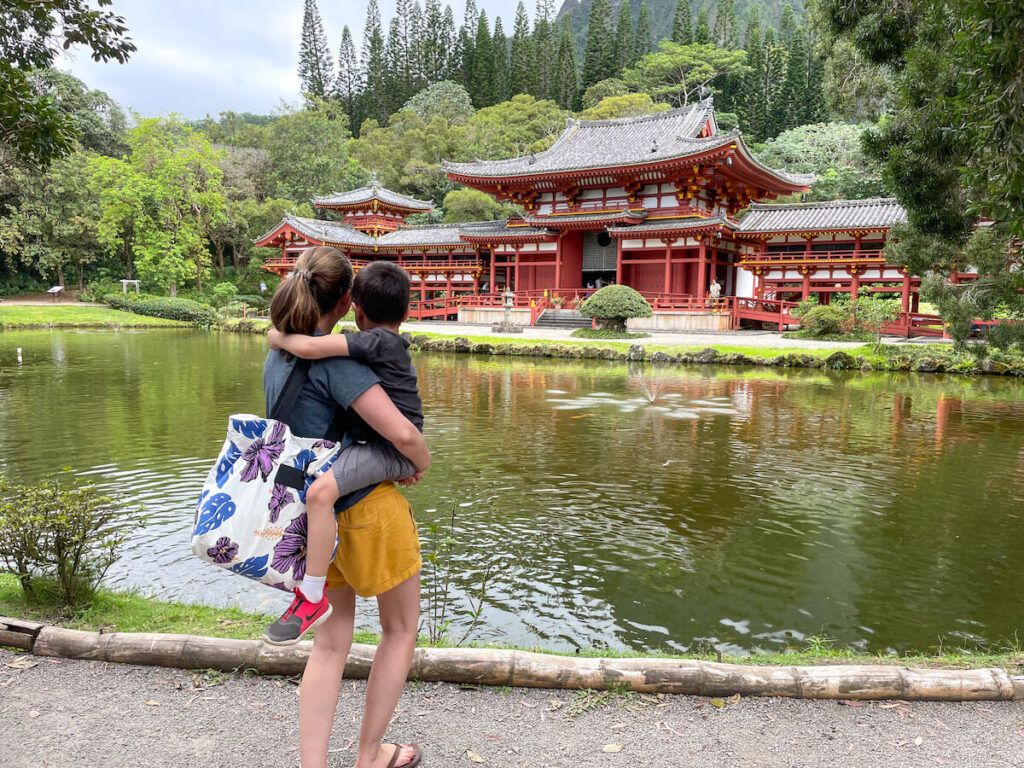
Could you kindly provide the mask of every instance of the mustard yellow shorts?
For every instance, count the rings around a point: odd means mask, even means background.
[[[326,585],[328,589],[350,586],[360,597],[375,597],[397,586],[418,572],[422,565],[417,527],[410,504],[392,483],[382,483],[364,499],[338,515],[338,544],[334,559],[329,566]]]

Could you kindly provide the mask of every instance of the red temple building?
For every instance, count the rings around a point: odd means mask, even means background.
[[[545,316],[611,282],[633,286],[653,304],[655,317],[637,324],[637,328],[725,330],[746,323],[798,324],[787,315],[791,303],[812,295],[827,303],[835,293],[856,296],[866,289],[899,294],[903,311],[897,330],[913,330],[919,279],[886,262],[881,250],[891,225],[905,221],[905,211],[892,199],[783,204],[758,202],[809,191],[813,178],[766,167],[752,154],[738,131],[719,132],[710,98],[692,106],[642,117],[599,121],[571,121],[554,144],[544,152],[503,160],[445,164],[450,180],[516,204],[523,215],[503,221],[450,225],[409,226],[405,218],[432,210],[432,205],[382,188],[378,184],[313,200],[317,208],[340,215],[342,222],[288,217],[255,244],[280,248],[281,257],[267,262],[266,268],[284,277],[303,248],[324,244],[343,249],[357,269],[372,259],[393,259],[411,273],[417,300],[410,311],[415,318],[458,318],[470,323],[498,320],[504,291],[513,291],[516,323],[545,323]],[[709,299],[711,280],[718,280],[721,299]]]

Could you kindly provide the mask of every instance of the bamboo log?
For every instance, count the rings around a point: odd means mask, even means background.
[[[752,666],[688,660],[635,658],[611,659],[556,656],[500,649],[417,648],[409,677],[423,681],[540,688],[599,689],[618,687],[640,692],[716,696],[742,695],[821,699],[974,701],[983,700],[1024,700],[1024,677],[1012,677],[1003,669],[921,669],[880,665]],[[195,636],[148,633],[94,633],[44,626],[39,631],[31,651],[37,655],[192,669],[242,670],[252,669],[264,674],[294,675],[302,672],[311,649],[309,641],[288,647],[274,647],[255,640],[233,640]],[[375,646],[354,645],[345,672],[347,678],[365,679],[370,672]]]

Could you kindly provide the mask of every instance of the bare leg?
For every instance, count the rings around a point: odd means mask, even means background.
[[[365,712],[360,733],[359,755],[354,768],[384,768],[392,756],[395,747],[382,747],[381,743],[401,695],[412,661],[417,637],[420,603],[420,583],[418,573],[377,598],[383,636],[376,652],[368,683]],[[406,764],[414,757],[411,749],[405,747],[397,762],[398,767]]]
[[[355,595],[351,587],[327,590],[327,594],[333,609],[331,616],[316,630],[313,649],[307,662],[301,683],[299,707],[300,757],[302,768],[326,768],[328,748],[345,665],[352,643],[355,608]]]
[[[315,480],[308,490],[306,497],[306,509],[308,529],[306,563],[306,575],[317,577],[326,577],[329,565],[332,559],[338,530],[334,509],[334,505],[340,496],[337,484],[331,473],[326,473]]]

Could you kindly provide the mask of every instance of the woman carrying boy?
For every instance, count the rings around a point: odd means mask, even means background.
[[[417,530],[409,504],[389,481],[342,496],[336,518],[328,501],[327,514],[314,518],[310,496],[323,500],[341,496],[340,486],[316,489],[319,483],[336,482],[331,474],[318,479],[307,494],[308,535],[307,573],[320,580],[325,592],[318,601],[306,594],[308,575],[289,611],[317,629],[300,688],[300,757],[303,768],[324,768],[344,667],[352,643],[356,594],[377,598],[382,634],[369,679],[355,768],[409,768],[420,764],[419,747],[380,743],[398,702],[410,666],[418,632],[420,551]],[[404,482],[414,484],[431,462],[421,431],[399,409],[382,386],[383,379],[366,365],[350,357],[330,357],[313,363],[288,424],[296,435],[351,443],[346,420],[335,418],[339,410],[354,412],[372,435],[386,441],[418,470]],[[294,275],[280,284],[270,305],[273,327],[287,334],[326,335],[351,308],[353,275],[351,266],[340,250],[318,246],[300,255]],[[295,359],[276,349],[269,353],[263,374],[267,403],[273,403],[289,377]],[[286,623],[296,624],[286,611]]]

